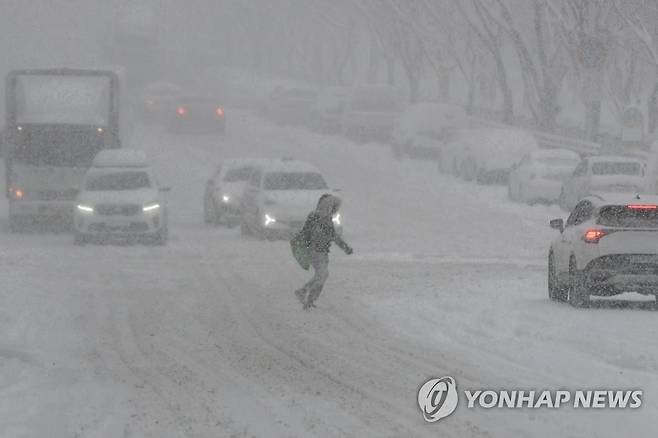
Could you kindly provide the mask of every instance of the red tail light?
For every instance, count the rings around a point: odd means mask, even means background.
[[[177,108],[177,114],[180,116],[184,116],[187,112],[187,108],[185,106],[181,106]]]
[[[658,208],[656,205],[640,204],[631,204],[633,205],[628,205],[628,208],[634,210],[654,210]]]
[[[586,230],[583,236],[583,240],[588,243],[598,243],[600,239],[608,234],[609,234],[606,230],[600,229],[589,229],[587,230]]]
[[[221,118],[224,117],[225,113],[223,108],[222,107],[218,107],[216,110],[216,115]]]

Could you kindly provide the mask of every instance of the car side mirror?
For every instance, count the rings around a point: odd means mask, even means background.
[[[171,187],[160,187],[159,191],[162,192],[169,192],[171,191]]]
[[[558,230],[559,230],[561,234],[564,230],[564,220],[560,218],[558,219],[554,219],[549,222],[551,228]]]

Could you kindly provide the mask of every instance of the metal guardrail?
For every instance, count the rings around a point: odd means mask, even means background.
[[[541,148],[553,148],[568,149],[583,155],[596,155],[600,153],[601,145],[597,143],[583,140],[564,137],[538,132],[533,132],[536,138],[538,143]]]
[[[570,150],[583,155],[599,155],[602,146],[598,143],[551,134],[535,131],[529,131],[533,133],[540,148],[553,149],[557,148]],[[469,117],[470,124],[474,127],[483,127],[501,129],[525,129],[510,125],[506,125],[501,123],[476,117]]]

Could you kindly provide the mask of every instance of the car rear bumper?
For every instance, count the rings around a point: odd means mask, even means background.
[[[168,125],[170,130],[182,132],[202,132],[223,133],[225,129],[225,119],[223,118],[210,119],[202,118],[193,118],[175,118],[171,120]]]
[[[658,294],[658,254],[623,254],[621,255],[609,255],[600,257],[590,262],[584,271],[585,284],[593,295],[612,295],[632,291],[644,294]]]

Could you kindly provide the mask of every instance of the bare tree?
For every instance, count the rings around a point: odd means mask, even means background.
[[[472,30],[478,38],[483,47],[491,54],[495,64],[496,76],[499,87],[502,97],[502,121],[505,123],[512,123],[514,116],[514,103],[512,91],[509,82],[507,68],[503,55],[502,25],[500,21],[494,19],[486,6],[479,0],[471,0],[470,4],[471,8],[467,9],[462,0],[454,0],[454,4],[467,24]]]

